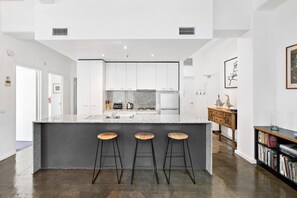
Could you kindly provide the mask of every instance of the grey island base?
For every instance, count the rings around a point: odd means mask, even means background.
[[[103,116],[87,116],[66,115],[49,118],[34,122],[34,164],[33,171],[34,173],[41,169],[91,169],[94,165],[95,156],[97,145],[97,135],[101,132],[114,132],[118,134],[118,141],[124,169],[131,169],[132,167],[134,152],[136,141],[134,137],[135,133],[140,132],[151,132],[155,134],[154,144],[157,164],[157,169],[162,169],[167,141],[167,134],[170,132],[186,132],[189,136],[189,143],[194,169],[205,170],[212,174],[212,152],[211,125],[208,121],[204,121],[182,117],[177,115],[158,115],[136,116],[133,118],[107,119]],[[136,165],[137,168],[152,168],[152,157],[137,158]],[[149,144],[144,143],[139,145],[138,155],[147,156],[151,156]],[[112,156],[112,143],[105,142],[104,146],[103,155]],[[172,159],[172,165],[183,170],[183,160],[178,158]],[[105,157],[103,163],[106,168],[114,166],[114,159],[110,157]],[[173,154],[178,154],[181,150],[181,146],[176,143],[173,149]]]

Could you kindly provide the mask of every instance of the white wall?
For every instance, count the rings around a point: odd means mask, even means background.
[[[253,73],[254,81],[254,124],[259,126],[264,125],[270,125],[270,112],[275,109],[276,103],[276,84],[281,82],[276,81],[276,56],[275,37],[276,39],[275,20],[274,13],[271,11],[256,11],[254,15],[253,24],[253,49],[254,69]]]
[[[32,121],[36,120],[37,116],[37,74],[36,70],[34,70],[18,66],[17,65],[16,72],[16,141],[32,141],[33,139],[32,129],[33,129]]]
[[[204,47],[192,56],[196,74],[196,85],[193,85],[193,90],[205,90],[207,95],[197,95],[197,106],[196,108],[200,117],[206,119],[207,119],[207,107],[214,107],[218,94],[220,94],[221,99],[224,103],[226,100],[225,94],[229,94],[231,102],[236,109],[237,105],[237,89],[224,89],[224,61],[232,58],[237,57],[237,39],[216,39],[209,43]],[[232,137],[232,133],[224,127],[222,127],[222,131],[224,136]],[[218,130],[218,125],[213,123],[213,130]],[[212,78],[207,78],[203,75],[212,74]]]
[[[3,32],[34,32],[35,28],[35,1],[37,0],[24,0],[22,1],[1,1],[0,3],[2,4],[0,12],[1,17],[2,21],[1,28]]]
[[[297,44],[297,35],[296,37],[297,28],[296,24],[293,19],[297,19],[297,14],[296,10],[297,6],[297,2],[293,0],[289,0],[277,9],[275,11],[276,31],[277,35],[276,42],[276,77],[275,81],[279,83],[276,84],[276,96],[277,94],[276,103],[277,107],[276,107],[279,112],[279,124],[281,127],[297,131],[297,107],[296,102],[297,94],[297,90],[290,90],[286,89],[286,72],[285,68],[286,62],[286,52],[285,54],[286,47]]]
[[[251,26],[250,22],[252,21],[250,19],[252,14],[253,8],[253,1],[249,0],[214,0],[213,5],[214,3],[214,30],[249,30]]]
[[[16,65],[21,65],[42,71],[42,116],[45,117],[48,115],[47,104],[48,82],[48,72],[56,73],[64,76],[64,113],[71,113],[71,97],[70,92],[72,84],[72,79],[74,72],[73,67],[76,67],[76,63],[68,58],[47,48],[42,45],[32,41],[28,41],[18,40],[4,34],[0,33],[0,111],[0,160],[15,153],[15,141],[16,137],[15,133],[16,129],[16,107],[15,68]],[[12,87],[5,87],[4,83],[6,76],[10,76],[12,81]],[[6,55],[6,49],[14,50],[14,56],[10,57]]]
[[[35,35],[37,40],[43,40],[60,39],[52,36],[52,28],[64,27],[69,28],[69,36],[61,38],[64,39],[157,39],[196,38],[205,38],[207,39],[212,37],[213,23],[213,0],[161,0],[163,1],[155,0],[148,1],[130,0],[121,1],[115,0],[94,0],[76,1],[74,4],[72,0],[63,0],[49,5],[36,2],[36,33]],[[197,35],[193,36],[178,36],[178,27],[188,27],[195,26],[197,29]]]
[[[238,40],[238,64],[240,65],[239,74],[238,91],[237,95],[238,105],[237,104],[238,112],[237,121],[238,125],[237,134],[237,148],[236,153],[252,163],[256,163],[253,157],[254,153],[254,132],[253,125],[254,119],[253,104],[254,106],[253,93],[254,82],[253,75],[253,50],[252,33],[248,32],[240,38]]]

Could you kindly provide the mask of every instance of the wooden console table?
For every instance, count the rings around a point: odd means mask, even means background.
[[[237,128],[237,112],[234,112],[224,108],[208,108],[208,120],[216,123],[219,124],[219,139],[221,142],[221,125],[231,129],[232,131],[232,145],[233,155],[234,153],[235,148],[236,150],[237,144],[235,140],[235,132]]]

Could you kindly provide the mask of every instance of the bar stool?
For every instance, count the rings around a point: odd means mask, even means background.
[[[184,161],[184,167],[189,176],[194,184],[196,183],[195,180],[194,170],[193,168],[192,161],[190,153],[190,151],[188,143],[188,137],[189,137],[186,133],[176,132],[174,133],[170,133],[166,136],[168,136],[168,140],[166,150],[164,162],[163,167],[163,171],[164,173],[168,184],[170,184],[170,179],[172,163],[172,157],[182,157]],[[182,144],[182,155],[177,155],[173,156],[172,154],[173,146],[174,142],[181,142]],[[187,167],[185,151],[185,142],[187,146],[187,147],[190,164],[190,166],[192,170],[192,177],[187,168]],[[165,167],[166,163],[166,161],[168,157],[169,157],[170,157],[169,168],[169,176],[167,176]],[[170,155],[168,156],[168,151],[169,145],[171,142]]]
[[[141,141],[150,141],[151,145],[153,161],[154,170],[157,182],[159,185],[159,180],[157,172],[157,168],[155,154],[154,149],[153,140],[155,136],[153,133],[148,133],[140,132],[142,133],[137,133],[135,134],[136,144],[134,156],[132,171],[131,184],[133,184],[134,174],[136,159],[136,157],[144,157],[142,156],[137,156],[138,146],[138,142]]]
[[[102,157],[114,157],[116,170],[118,184],[120,184],[122,176],[123,170],[122,162],[118,144],[117,137],[118,136],[116,133],[110,132],[104,132],[99,134],[98,133],[97,138],[98,140],[96,154],[94,167],[92,179],[92,184],[95,182],[102,168]],[[105,141],[112,141],[113,149],[113,156],[102,156],[103,146],[103,145]],[[100,163],[98,172],[94,178],[96,166],[99,144],[101,141],[100,156]],[[120,176],[119,177],[118,168],[117,157],[118,157],[120,162],[121,170]],[[117,156],[116,155],[115,144],[113,143],[116,143],[117,150],[118,152],[118,156]]]

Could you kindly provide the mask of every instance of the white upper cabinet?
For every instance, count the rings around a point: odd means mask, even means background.
[[[115,90],[116,88],[116,76],[115,63],[107,63],[106,66],[106,90]]]
[[[160,91],[168,90],[167,89],[167,63],[157,63],[156,66],[156,89]]]
[[[170,91],[178,91],[179,81],[178,73],[179,75],[178,63],[106,63],[106,90],[147,90]]]
[[[126,63],[116,63],[115,66],[115,90],[126,90]]]
[[[157,63],[156,68],[156,82],[157,90],[160,91],[178,91],[179,80],[178,73],[179,75],[178,63]]]
[[[169,92],[170,91],[177,91],[179,87],[179,70],[178,63],[168,63],[167,72],[168,70],[168,84],[167,84]]]
[[[137,89],[150,90],[155,90],[156,88],[156,64],[154,63],[138,63],[137,66]]]
[[[126,73],[126,90],[136,90],[137,88],[136,84],[137,80],[137,63],[127,63],[126,68],[127,68]]]

